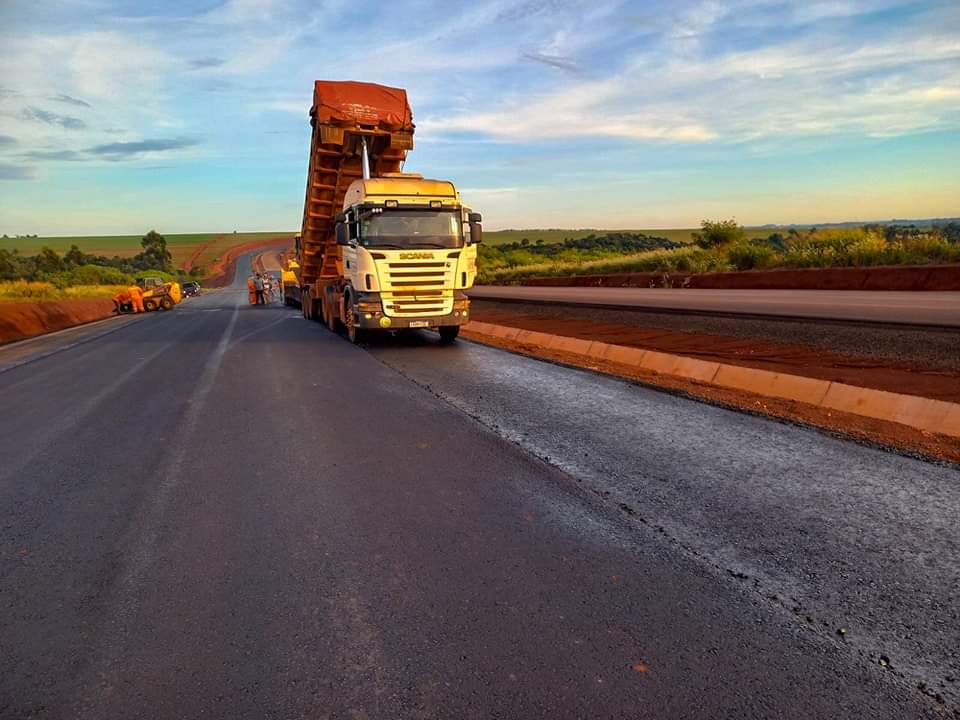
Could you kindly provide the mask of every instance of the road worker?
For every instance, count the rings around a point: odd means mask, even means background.
[[[125,291],[122,291],[113,296],[113,301],[115,304],[115,312],[119,314],[123,313],[126,305],[130,305],[130,310],[133,311],[133,307],[131,301],[131,297],[129,293]]]
[[[260,273],[257,273],[254,278],[256,304],[265,304],[264,297],[264,284],[263,279]]]
[[[129,294],[132,307],[134,313],[144,313],[143,293],[142,289],[137,285],[132,285],[127,288],[127,294]]]
[[[257,298],[255,282],[253,275],[247,277],[248,296],[249,304],[253,305],[257,303]]]

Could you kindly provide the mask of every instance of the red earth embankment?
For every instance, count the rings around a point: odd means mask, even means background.
[[[57,301],[49,301],[33,303],[0,303],[0,344],[16,341],[109,317],[115,308],[110,298],[86,298]]]
[[[903,291],[960,291],[960,265],[931,265],[921,266],[858,267],[759,270],[719,273],[634,273],[527,278],[520,284],[535,286],[645,287],[685,287],[703,289],[797,289]]]
[[[271,249],[286,249],[292,245],[293,239],[289,236],[280,236],[254,241],[229,248],[217,262],[211,265],[210,269],[212,274],[204,280],[204,285],[208,287],[222,287],[231,283],[235,276],[237,259],[243,254],[254,251],[265,251]]]
[[[905,360],[896,361],[842,354],[809,345],[675,330],[598,320],[590,309],[558,308],[545,311],[516,304],[480,303],[473,306],[472,320],[499,325],[680,355],[703,360],[825,380],[863,387],[953,402],[960,402],[960,369],[936,367]]]

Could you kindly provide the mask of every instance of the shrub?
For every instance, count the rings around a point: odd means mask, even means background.
[[[776,255],[774,248],[764,242],[738,241],[726,248],[726,254],[730,264],[738,270],[748,270],[769,267],[773,262]]]
[[[695,244],[702,248],[707,249],[747,240],[745,229],[737,223],[735,219],[730,220],[718,221],[703,220],[701,224],[701,231],[693,233],[693,237]]]

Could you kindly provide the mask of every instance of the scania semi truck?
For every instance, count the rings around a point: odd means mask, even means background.
[[[312,131],[302,228],[296,243],[296,262],[290,265],[297,277],[297,286],[287,298],[300,304],[305,318],[323,321],[332,331],[343,329],[352,343],[360,341],[365,333],[420,328],[435,329],[443,342],[453,341],[469,318],[469,300],[464,291],[473,285],[477,270],[477,247],[482,238],[481,216],[464,205],[453,183],[402,171],[407,154],[413,147],[414,125],[405,90],[367,83],[316,81],[310,114]]]

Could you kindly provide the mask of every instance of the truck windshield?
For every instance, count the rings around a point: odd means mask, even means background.
[[[382,213],[367,213],[361,216],[360,244],[366,247],[398,247],[402,248],[423,247],[454,248],[462,246],[463,242],[459,213],[454,211],[400,210],[387,210]]]

